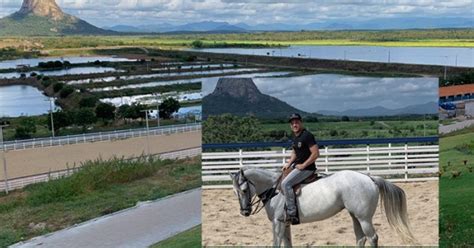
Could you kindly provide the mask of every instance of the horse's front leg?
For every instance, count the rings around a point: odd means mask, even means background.
[[[285,226],[285,233],[283,241],[285,247],[292,247],[291,232],[291,225],[288,223],[286,223]]]
[[[291,228],[289,224],[277,220],[273,220],[273,246],[276,247],[280,247],[283,241],[283,246],[287,247],[291,247],[292,246],[291,241]]]

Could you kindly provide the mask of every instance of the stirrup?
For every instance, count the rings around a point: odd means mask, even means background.
[[[282,215],[284,216],[279,217],[278,220],[279,221],[287,223],[294,225],[296,225],[300,224],[300,221],[298,216],[296,215],[292,215],[288,214],[288,212],[284,211],[286,212]]]

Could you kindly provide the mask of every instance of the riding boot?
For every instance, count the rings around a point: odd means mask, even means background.
[[[289,212],[285,204],[285,212],[282,217],[281,215],[278,219],[278,221],[280,221],[292,224],[292,225],[296,225],[300,224],[300,219],[299,221],[298,213],[293,213]]]

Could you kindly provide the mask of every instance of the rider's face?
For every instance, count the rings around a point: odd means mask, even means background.
[[[293,120],[291,120],[290,125],[291,129],[293,132],[294,133],[298,133],[302,130],[303,126],[301,120],[295,119]]]

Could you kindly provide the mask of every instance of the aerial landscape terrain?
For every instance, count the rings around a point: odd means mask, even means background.
[[[439,127],[470,123],[472,116],[467,115],[471,94],[438,95],[438,88],[472,84],[474,80],[474,28],[472,16],[463,3],[431,3],[434,7],[448,12],[430,16],[424,3],[398,7],[390,2],[378,15],[377,4],[361,6],[361,11],[345,16],[336,13],[351,10],[360,3],[326,3],[324,8],[306,8],[303,3],[267,3],[247,1],[193,1],[157,3],[146,1],[119,1],[113,5],[104,2],[39,0],[7,1],[0,8],[0,117],[3,169],[0,173],[0,248],[8,246],[134,207],[145,201],[153,201],[202,186],[201,144],[272,142],[287,143],[291,135],[286,119],[289,113],[302,113],[307,128],[323,141],[427,138],[429,146],[439,146],[439,166],[430,166],[426,177],[440,176],[440,180],[402,184],[409,194],[417,227],[428,225],[418,236],[424,245],[437,245],[438,197],[437,187],[439,182],[439,246],[449,247],[453,244],[472,246],[473,226],[467,222],[472,204],[464,199],[472,195],[472,125],[448,132],[435,141]],[[203,230],[202,245],[238,245],[237,241],[223,239],[212,232],[220,219],[209,214],[211,202],[218,200],[217,193],[235,201],[227,189],[203,192]],[[201,225],[181,229],[185,232],[169,240],[162,238],[146,244],[156,247],[187,247],[201,244]],[[352,234],[343,227],[331,229],[339,235],[311,241],[303,234],[295,237],[300,245],[335,245],[338,239],[352,245]],[[268,233],[261,233],[260,238],[244,244],[267,245]],[[226,207],[217,210],[228,213],[238,207],[237,201]],[[389,228],[381,224],[382,235],[388,238]],[[397,245],[396,238],[381,244]],[[348,148],[348,145],[327,145],[333,148]],[[174,236],[178,231],[169,231],[163,237]],[[209,149],[204,152],[219,152],[223,149]],[[440,167],[439,175],[430,170]],[[231,227],[221,222],[224,231]],[[365,148],[363,141],[356,148]],[[239,219],[239,225],[249,224]],[[262,150],[279,150],[274,147]],[[364,18],[354,18],[358,13]]]

